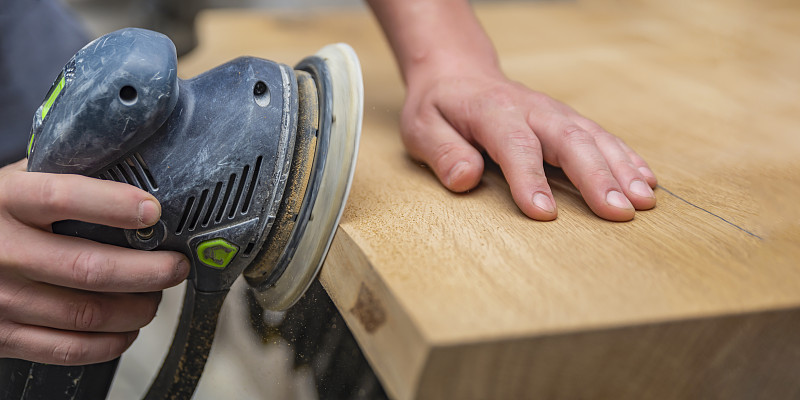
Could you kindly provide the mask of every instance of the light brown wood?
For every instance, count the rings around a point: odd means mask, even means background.
[[[800,394],[800,212],[796,206],[800,193],[800,3],[793,1],[592,1],[573,3],[514,3],[478,6],[478,15],[496,44],[507,75],[567,103],[621,137],[647,159],[660,180],[657,207],[626,223],[611,223],[595,218],[560,170],[548,171],[560,211],[558,221],[544,224],[526,219],[514,204],[498,167],[490,165],[478,189],[461,196],[443,189],[429,170],[407,158],[398,135],[398,115],[404,94],[393,59],[373,19],[365,11],[274,15],[218,11],[202,15],[199,21],[200,48],[181,61],[181,73],[188,77],[241,54],[255,55],[291,64],[330,42],[344,41],[354,46],[362,61],[366,88],[365,121],[358,168],[347,209],[320,277],[392,398],[797,398]]]

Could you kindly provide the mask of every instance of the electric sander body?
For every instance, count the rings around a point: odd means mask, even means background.
[[[162,205],[161,219],[151,228],[128,230],[75,221],[62,221],[52,225],[55,232],[142,250],[168,250],[182,252],[192,263],[182,316],[171,348],[147,398],[191,397],[211,346],[219,308],[233,282],[243,273],[261,302],[267,309],[286,309],[294,303],[311,284],[327,252],[349,191],[360,134],[363,98],[360,68],[354,52],[344,44],[330,45],[293,67],[255,57],[240,57],[189,80],[178,79],[175,47],[165,35],[130,27],[107,35],[88,44],[67,63],[35,115],[28,151],[29,171],[78,174],[134,185],[153,194]]]

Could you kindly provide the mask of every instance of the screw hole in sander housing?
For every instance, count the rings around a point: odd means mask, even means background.
[[[121,87],[119,94],[120,101],[125,105],[130,106],[136,103],[138,98],[138,94],[135,88],[129,85]]]
[[[253,90],[254,99],[259,106],[265,107],[269,104],[270,100],[269,92],[268,87],[265,82],[259,80],[255,84]]]

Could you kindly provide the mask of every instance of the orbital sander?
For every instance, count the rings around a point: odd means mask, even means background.
[[[77,174],[134,185],[153,194],[161,202],[162,218],[149,229],[127,230],[75,221],[63,221],[53,224],[54,232],[142,250],[168,250],[182,252],[192,263],[180,320],[169,352],[147,395],[147,399],[192,397],[210,349],[221,305],[234,280],[243,275],[264,308],[283,311],[299,299],[317,275],[336,230],[352,181],[361,127],[363,91],[359,62],[352,48],[344,44],[329,45],[293,67],[254,57],[241,57],[187,80],[178,79],[175,46],[165,35],[132,27],[108,34],[86,45],[66,64],[35,115],[28,151],[28,171]],[[53,382],[64,381],[68,392],[97,396],[80,385],[98,386],[97,379],[107,381],[102,396],[106,395],[117,361],[78,368],[32,364],[27,398],[35,398],[37,389],[54,393]]]

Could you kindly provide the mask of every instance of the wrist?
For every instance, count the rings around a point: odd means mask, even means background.
[[[408,86],[453,75],[501,74],[494,47],[474,14],[467,0],[368,0],[386,35],[393,49],[405,81]]]
[[[487,54],[471,51],[458,52],[447,49],[438,51],[429,57],[425,57],[406,64],[403,69],[403,77],[408,90],[412,90],[418,87],[424,87],[446,79],[450,80],[462,78],[492,78],[505,79],[494,52]]]

